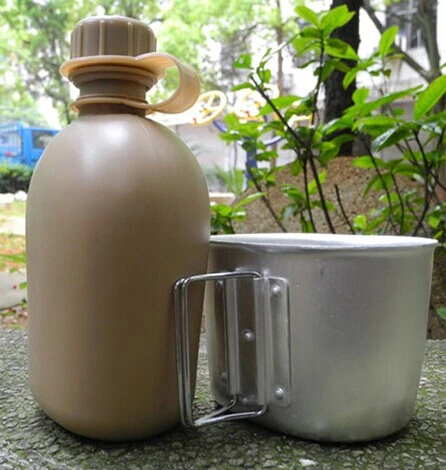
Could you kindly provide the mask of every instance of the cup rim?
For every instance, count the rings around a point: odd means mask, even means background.
[[[298,233],[255,233],[253,234],[243,234],[213,235],[210,239],[211,245],[231,245],[262,248],[277,248],[281,250],[312,251],[352,251],[400,249],[433,248],[438,244],[437,240],[429,238],[391,235],[369,235]]]

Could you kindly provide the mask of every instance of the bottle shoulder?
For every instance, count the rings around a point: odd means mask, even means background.
[[[105,135],[112,136],[120,136],[122,137],[126,135],[130,138],[134,138],[140,136],[144,138],[148,134],[152,137],[158,134],[182,142],[172,130],[160,123],[151,119],[129,114],[103,114],[95,115],[81,116],[71,123],[59,133],[62,136],[71,136],[77,134],[87,136],[101,136]]]
[[[199,171],[198,163],[188,147],[175,133],[163,125],[151,120],[132,115],[116,114],[117,115],[82,116],[75,120],[58,134],[50,143],[41,159],[40,166],[56,168],[67,165],[80,171],[96,169],[102,172],[111,172],[113,168],[120,168],[127,173],[131,166],[152,168],[157,166],[169,172],[176,171]]]
[[[69,148],[73,147],[73,151],[84,149],[86,145],[90,148],[98,146],[100,147],[109,146],[111,147],[132,146],[145,143],[153,146],[153,143],[176,147],[185,145],[174,132],[161,124],[152,120],[128,114],[109,114],[107,115],[81,116],[59,132],[54,140],[54,147],[66,146]]]

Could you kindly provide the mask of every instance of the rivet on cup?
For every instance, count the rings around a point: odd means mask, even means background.
[[[247,405],[249,402],[249,401],[248,397],[244,396],[245,395],[240,395],[239,398],[241,404],[243,405]]]
[[[255,336],[254,332],[248,329],[244,329],[246,330],[243,330],[242,334],[244,342],[249,343],[253,342],[255,340]]]
[[[279,400],[282,400],[285,396],[285,390],[280,386],[275,386],[274,389],[274,397]]]
[[[272,296],[277,298],[281,296],[282,292],[282,290],[280,286],[276,284],[271,288],[271,290]]]
[[[215,283],[217,284],[215,284],[218,289],[222,289],[223,287],[223,282],[224,281],[220,280]]]

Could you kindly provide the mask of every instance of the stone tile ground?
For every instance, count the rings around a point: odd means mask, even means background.
[[[426,350],[426,357],[415,416],[404,430],[389,438],[365,445],[324,445],[274,433],[249,423],[228,423],[193,431],[177,428],[157,438],[136,443],[112,444],[83,439],[63,430],[43,414],[34,403],[27,388],[26,359],[26,331],[0,330],[0,470],[23,469],[108,469],[112,470],[163,469],[234,469],[238,468],[259,469],[363,469],[370,470],[393,469],[446,469],[446,341],[429,341]],[[196,412],[201,413],[210,411],[213,405],[206,384],[208,378],[204,344],[200,352],[200,360]]]

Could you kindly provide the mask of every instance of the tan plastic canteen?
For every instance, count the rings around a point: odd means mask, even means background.
[[[199,94],[199,80],[195,71],[171,55],[155,52],[156,41],[152,30],[142,22],[122,17],[92,17],[81,21],[72,32],[71,59],[61,66],[61,72],[81,90],[73,105],[80,117],[59,133],[49,144],[35,170],[29,192],[27,214],[28,293],[29,297],[29,380],[34,397],[44,412],[68,430],[88,437],[109,440],[127,440],[145,438],[162,432],[180,423],[176,370],[172,287],[176,279],[206,270],[209,238],[209,202],[206,184],[198,163],[184,143],[165,127],[144,116],[153,112],[179,113],[193,105]],[[145,94],[171,66],[178,68],[179,87],[170,98],[158,104],[147,103]],[[203,288],[198,288],[192,293],[193,313],[190,332],[192,370],[196,368]]]

